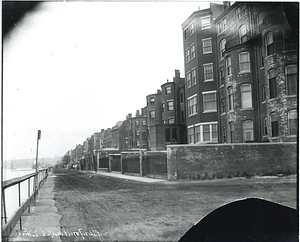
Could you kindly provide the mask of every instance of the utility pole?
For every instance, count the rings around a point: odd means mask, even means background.
[[[38,130],[37,138],[37,142],[36,157],[36,174],[38,171],[38,151],[39,139],[41,139],[41,130]]]

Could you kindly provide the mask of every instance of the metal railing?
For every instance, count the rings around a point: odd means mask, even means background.
[[[20,230],[22,230],[22,221],[21,217],[27,208],[30,214],[30,205],[32,201],[36,204],[36,199],[38,191],[45,182],[52,167],[40,170],[36,173],[32,173],[21,177],[11,179],[3,182],[2,187],[2,239],[7,240],[19,220]],[[18,187],[18,200],[19,204],[16,210],[8,220],[6,210],[5,190],[10,187],[11,187],[17,185]],[[28,196],[26,200],[21,204],[21,183],[27,181],[28,185]],[[30,181],[33,177],[33,185],[32,187]]]

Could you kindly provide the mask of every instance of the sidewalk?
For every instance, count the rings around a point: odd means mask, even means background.
[[[61,217],[58,213],[56,206],[55,208],[54,191],[54,184],[55,176],[51,171],[48,176],[47,180],[40,190],[36,202],[36,207],[33,203],[30,207],[30,214],[27,209],[21,218],[22,220],[22,231],[20,231],[20,226],[18,222],[9,238],[9,241],[51,241],[60,242],[60,221]]]
[[[111,172],[99,171],[96,173],[93,171],[80,171],[82,172],[86,172],[90,173],[94,175],[97,175],[108,176],[123,179],[128,180],[132,180],[136,181],[150,183],[161,182],[165,182],[168,180],[152,178],[137,176],[128,175],[122,174],[118,172]]]

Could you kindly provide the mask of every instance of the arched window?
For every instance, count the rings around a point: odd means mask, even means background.
[[[252,97],[251,84],[245,84],[241,85],[241,108],[243,109],[248,108],[252,108]]]
[[[268,32],[265,36],[265,40],[266,52],[266,56],[270,55],[274,53],[273,35],[271,32]]]
[[[242,25],[239,29],[239,32],[240,42],[243,43],[246,41],[247,41],[247,32],[246,25]]]
[[[251,120],[245,120],[247,121],[243,121],[242,125],[243,133],[243,140],[244,142],[248,141],[252,141],[254,140],[253,135],[253,121]]]
[[[298,131],[298,117],[297,110],[290,110],[288,113],[288,121],[289,135],[297,135]]]

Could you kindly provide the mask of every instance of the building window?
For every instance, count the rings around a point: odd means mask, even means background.
[[[142,122],[142,126],[146,126],[146,119],[143,119]]]
[[[224,76],[224,71],[222,67],[219,72],[220,78],[220,86],[224,85],[224,81],[225,77]]]
[[[173,101],[168,101],[167,104],[167,111],[173,111],[174,109],[174,105]]]
[[[190,36],[189,32],[189,28],[187,27],[188,28],[184,29],[184,38],[186,39]]]
[[[289,135],[297,135],[298,131],[298,117],[297,110],[290,110],[288,113],[288,121]]]
[[[231,63],[231,58],[229,55],[228,58],[227,56],[225,60],[226,70],[226,75],[231,75],[232,74]]]
[[[203,142],[217,142],[218,137],[217,132],[217,124],[206,124],[208,125],[203,125]]]
[[[195,30],[194,29],[194,25],[192,22],[192,25],[191,23],[189,27],[190,31],[190,35],[194,34]]]
[[[245,43],[243,42],[247,41],[247,32],[246,25],[242,25],[239,29],[240,44],[241,43]]]
[[[193,69],[192,72],[192,78],[191,85],[195,85],[196,83],[196,69]]]
[[[265,12],[261,12],[261,14],[260,12],[257,18],[257,21],[258,25],[262,24],[265,16],[266,15]]]
[[[187,100],[188,106],[188,116],[194,115],[197,114],[197,95],[191,97]]]
[[[173,118],[169,118],[168,120],[168,124],[174,124],[175,123],[175,119]]]
[[[165,88],[166,92],[164,93],[169,94],[171,93],[171,86],[166,86],[166,90]]]
[[[262,100],[263,102],[266,101],[266,87],[264,84],[262,87]]]
[[[222,39],[220,42],[220,55],[221,59],[223,56],[224,50],[225,52],[226,39]]]
[[[162,112],[165,112],[165,104],[166,103],[162,102]]]
[[[180,94],[180,103],[183,103],[184,99],[184,96],[182,92]]]
[[[295,65],[291,65],[286,67],[286,77],[287,95],[297,95],[298,87],[297,83],[298,85],[297,66]]]
[[[278,131],[279,125],[279,115],[277,113],[274,113],[270,114],[271,130],[271,136],[273,137],[277,137],[279,133],[279,129]]]
[[[268,126],[267,128],[268,124],[267,126],[268,122],[267,124],[267,118],[264,118],[263,123],[263,134],[265,137],[268,133],[268,128],[267,130]]]
[[[190,48],[186,49],[186,62],[189,62],[191,59],[190,53],[190,49],[188,49]]]
[[[260,54],[259,52],[260,58],[260,67],[263,67],[264,65],[264,57],[263,52],[263,48],[261,45],[260,50]]]
[[[265,37],[266,49],[266,56],[268,56],[274,53],[273,35],[272,34],[270,31],[269,33],[267,33]]]
[[[239,64],[240,72],[250,71],[250,57],[248,52],[244,52],[239,54]]]
[[[252,141],[254,140],[253,131],[253,121],[249,120],[245,121],[244,120],[242,124],[243,134],[243,140],[244,142],[248,141]]]
[[[234,108],[234,102],[233,91],[233,87],[228,87],[228,92],[229,106],[229,110],[233,110]]]
[[[213,112],[217,111],[216,96],[216,92],[212,92],[214,93],[203,93],[203,111],[206,112]]]
[[[207,29],[211,27],[210,18],[210,16],[205,17],[201,18],[201,23],[202,29]]]
[[[177,142],[177,130],[178,129],[174,128],[172,130],[172,142]]]
[[[139,120],[136,120],[136,121],[135,125],[138,126],[139,126]]]
[[[221,103],[221,114],[226,113],[226,104],[225,100],[222,100]]]
[[[165,131],[166,138],[166,142],[171,142],[170,131],[170,130],[168,127]]]
[[[191,57],[192,59],[195,58],[196,54],[195,47],[194,43],[192,46],[191,44]]]
[[[268,72],[269,85],[270,99],[276,98],[278,94],[277,93],[277,88],[276,79],[275,70],[273,69]]]
[[[142,140],[147,140],[147,131],[142,131]]]
[[[220,21],[217,26],[218,28],[218,34],[222,33],[225,29],[226,31],[226,26],[227,28],[226,23],[226,19],[224,19]]]
[[[252,108],[252,99],[251,84],[245,84],[241,85],[241,108],[243,109],[248,108]]]
[[[229,123],[230,133],[230,142],[233,143],[234,143],[235,136],[234,135],[234,124],[233,123]]]
[[[190,144],[193,143],[194,143],[194,127],[190,127],[189,129],[188,127],[188,139],[190,140],[188,140]]]
[[[244,4],[242,5],[236,9],[236,14],[238,19],[242,18],[246,13],[246,7]]]
[[[196,125],[198,126],[195,126],[195,143],[200,142],[201,141],[200,137],[201,133],[200,129],[200,125]]]
[[[191,87],[191,72],[188,72],[187,75],[187,88]]]
[[[222,142],[225,143],[226,143],[226,135],[227,137],[226,131],[226,127],[222,127]]]
[[[154,104],[155,100],[154,96],[153,98],[152,96],[150,99],[150,104]]]
[[[203,47],[203,54],[210,53],[212,53],[212,42],[211,38],[207,39],[203,39],[202,41]]]
[[[149,113],[150,119],[155,119],[155,110],[151,110]]]
[[[213,64],[211,63],[210,64],[206,64],[202,65],[204,66],[204,81],[213,81]]]

